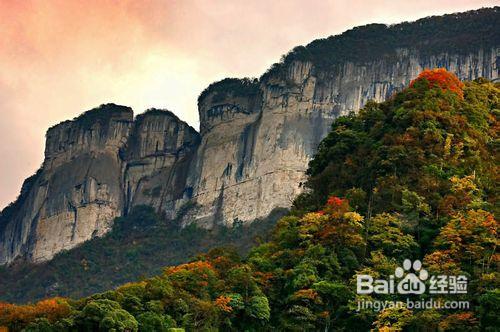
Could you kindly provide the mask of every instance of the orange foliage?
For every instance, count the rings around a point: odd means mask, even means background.
[[[211,260],[214,267],[218,270],[222,270],[226,271],[230,269],[231,267],[235,265],[235,264],[229,257],[223,256],[218,256]]]
[[[222,310],[222,311],[229,312],[227,313],[232,312],[233,308],[228,304],[231,302],[231,297],[222,295],[215,300],[215,306]]]
[[[443,273],[445,272],[449,274],[459,274],[459,269],[457,263],[453,259],[450,250],[437,250],[425,256],[424,261],[430,271],[435,272]]]
[[[166,275],[170,275],[183,271],[194,271],[201,272],[206,269],[211,270],[215,270],[210,262],[202,261],[196,261],[189,263],[183,264],[176,266],[170,267],[165,270]]]
[[[258,271],[254,273],[254,277],[255,276],[257,282],[261,285],[265,287],[269,287],[270,285],[270,281],[274,278],[274,274],[270,272],[262,272]]]
[[[69,315],[70,311],[70,307],[66,300],[61,298],[50,298],[52,299],[43,300],[37,303],[35,306],[37,312],[45,317],[50,321],[55,321],[61,318]]]
[[[472,326],[477,328],[478,320],[472,312],[462,312],[460,313],[452,314],[447,316],[444,320],[439,323],[439,328],[443,330],[455,330],[459,328],[465,328],[469,327],[472,331]]]
[[[70,314],[70,307],[66,300],[62,298],[53,298],[49,299],[43,300],[33,305],[17,305],[5,303],[0,303],[0,324],[20,323],[25,324],[30,322],[37,318],[44,317],[52,322],[67,316]]]
[[[322,230],[318,233],[318,237],[324,242],[325,242],[342,246],[344,245],[351,246],[363,246],[363,237],[350,225],[346,223],[332,223],[324,226]]]
[[[456,93],[463,100],[463,88],[464,84],[453,74],[449,72],[443,68],[436,68],[434,69],[427,69],[420,73],[418,77],[410,83],[410,87],[414,86],[415,82],[425,79],[428,81],[431,88],[436,87]]]
[[[500,226],[498,222],[491,213],[483,210],[468,210],[465,214],[457,216],[457,218],[452,220],[442,228],[441,232],[437,239],[438,244],[449,246],[449,253],[457,259],[468,257],[478,261],[485,258],[485,252],[490,252],[494,248],[497,241],[497,231]]]
[[[318,212],[306,214],[301,221],[302,225],[300,231],[302,239],[314,239],[340,246],[345,245],[350,245],[358,246],[363,245],[363,239],[359,231],[360,223],[363,218],[356,213],[350,212],[351,208],[347,199],[340,198],[336,196],[330,196],[327,201],[323,209]],[[357,220],[358,216],[361,220]]]
[[[294,298],[299,299],[305,299],[314,301],[315,300],[318,298],[318,293],[312,289],[302,289],[297,291],[293,294],[293,296]]]
[[[324,311],[320,313],[319,314],[318,316],[325,319],[329,317],[330,316],[330,312],[328,311]]]
[[[334,207],[339,207],[343,204],[345,200],[335,196],[330,196],[327,201],[327,205]]]
[[[325,214],[325,213],[330,215],[335,218],[339,218],[340,217],[346,212],[350,209],[348,200],[340,198],[336,196],[330,196],[328,199],[326,204],[323,210],[319,211],[321,215]]]

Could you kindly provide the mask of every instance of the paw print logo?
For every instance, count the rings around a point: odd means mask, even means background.
[[[429,276],[427,271],[422,268],[422,264],[420,260],[416,260],[412,263],[410,259],[406,259],[403,263],[403,267],[397,267],[395,270],[395,278],[404,278],[397,284],[397,290],[399,294],[422,294],[426,291],[426,286],[423,281],[427,280]],[[409,272],[412,268],[415,273]]]

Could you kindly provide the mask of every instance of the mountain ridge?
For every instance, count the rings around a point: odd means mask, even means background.
[[[249,223],[256,219],[266,217],[274,208],[289,208],[292,200],[304,190],[300,184],[305,182],[307,165],[336,117],[359,109],[370,99],[381,101],[401,89],[425,67],[444,67],[454,72],[462,79],[470,80],[483,76],[489,79],[498,79],[499,44],[498,7],[469,12],[435,17],[383,28],[378,25],[352,29],[341,35],[314,41],[305,47],[296,48],[257,80],[226,79],[212,84],[200,94],[198,101],[200,117],[200,133],[174,115],[155,111],[134,117],[131,109],[109,104],[102,106],[113,108],[111,114],[86,113],[72,121],[66,121],[50,128],[47,135],[46,158],[41,171],[24,186],[24,196],[0,213],[0,264],[7,264],[20,257],[36,262],[47,260],[60,250],[71,248],[95,236],[101,236],[110,230],[115,218],[126,214],[134,205],[150,205],[167,219],[173,219],[179,211],[190,206],[182,222],[184,226],[193,222],[208,229],[218,224],[230,226],[236,222]],[[418,39],[427,36],[439,39],[436,27],[456,41],[448,52],[432,49],[433,42],[423,39],[425,54],[414,48],[396,47],[401,39],[398,28]],[[384,48],[374,41],[385,37],[389,42],[388,48]],[[371,61],[363,63],[354,61],[368,55]],[[469,42],[471,35],[476,36],[477,45]]]

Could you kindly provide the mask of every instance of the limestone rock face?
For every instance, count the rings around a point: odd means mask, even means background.
[[[2,212],[0,227],[0,264],[9,263],[17,257],[23,257],[30,261],[39,262],[51,259],[59,251],[71,248],[93,237],[103,235],[111,229],[114,219],[126,213],[135,205],[150,205],[163,212],[168,219],[173,217],[175,202],[183,197],[186,185],[187,174],[191,160],[200,142],[199,133],[168,111],[150,110],[134,119],[132,110],[126,107],[109,104],[87,112],[72,121],[65,121],[49,129],[46,136],[45,160],[40,170],[32,177],[26,180],[18,200]]]
[[[382,101],[403,88],[422,71],[429,68],[445,68],[455,74],[462,80],[471,80],[482,77],[494,80],[498,78],[498,68],[496,64],[499,59],[499,45],[489,48],[476,50],[463,55],[455,53],[441,53],[422,56],[418,51],[410,49],[396,49],[393,60],[375,59],[367,63],[359,64],[348,62],[335,66],[330,72],[317,72],[319,88],[315,96],[318,101],[334,103],[336,111],[340,114],[346,114],[350,111],[355,111],[359,109],[370,99],[377,101]]]
[[[166,111],[152,110],[138,116],[133,131],[129,139],[125,157],[127,161],[124,173],[124,189],[126,201],[125,211],[129,211],[135,205],[149,205],[164,213],[167,218],[174,218],[174,203],[183,197],[186,185],[187,173],[193,156],[200,141],[199,134],[194,129],[178,119],[173,113]]]
[[[202,140],[188,180],[188,186],[192,189],[193,195],[187,198],[196,205],[184,219],[185,223],[194,222],[209,227],[215,223],[231,225],[235,222],[249,222],[268,215],[275,207],[289,207],[292,201],[301,192],[300,183],[304,181],[307,165],[321,139],[326,135],[335,114],[330,104],[315,103],[314,96],[316,78],[311,75],[312,64],[308,63],[295,63],[289,70],[285,78],[274,82],[250,83],[246,86],[236,86],[233,91],[227,91],[224,97],[218,97],[216,92],[208,94],[199,100],[200,124],[202,131]],[[241,90],[247,89],[248,93],[242,97]]]
[[[48,130],[44,164],[31,181],[30,187],[26,189],[16,203],[20,203],[10,220],[2,226],[0,234],[0,263],[8,263],[18,256],[25,256],[30,260],[36,262],[47,260],[61,250],[71,248],[93,237],[102,235],[109,230],[115,217],[120,215],[123,204],[121,169],[123,163],[119,156],[119,150],[126,142],[132,124],[133,114],[130,108],[113,105],[104,105],[100,109],[89,111],[73,121],[66,121]]]
[[[200,124],[199,133],[168,111],[150,110],[134,118],[130,108],[109,104],[92,110],[73,120],[62,123],[48,130],[44,163],[39,171],[24,183],[19,198],[0,213],[0,264],[10,263],[18,257],[37,262],[48,260],[61,250],[71,248],[95,236],[101,236],[110,230],[115,217],[127,214],[135,205],[151,205],[166,219],[179,218],[184,225],[194,223],[209,228],[217,224],[249,223],[269,215],[274,208],[290,207],[294,198],[301,192],[308,163],[336,117],[361,109],[369,99],[382,101],[403,88],[425,68],[443,67],[455,73],[460,79],[469,80],[481,77],[497,81],[500,59],[498,29],[498,8],[477,11],[393,26],[375,25],[349,31],[342,35],[314,42],[293,52],[259,79],[226,79],[211,85],[202,93],[198,101]],[[437,26],[447,30],[438,39],[433,38]],[[421,44],[415,46],[407,42],[408,37]],[[370,43],[371,38],[378,38],[376,43]],[[447,43],[454,46],[446,50]]]
[[[221,86],[214,85],[211,93],[203,93],[199,101],[200,125],[202,138],[188,178],[188,189],[193,193],[180,202],[189,202],[194,206],[183,219],[185,223],[195,222],[209,228],[215,223],[231,225],[235,222],[249,222],[268,215],[275,207],[290,207],[293,200],[302,190],[300,185],[306,180],[305,173],[309,162],[336,117],[358,110],[370,99],[382,101],[403,88],[425,68],[443,67],[453,72],[462,80],[472,80],[479,77],[485,77],[493,80],[498,78],[497,61],[500,49],[496,48],[481,49],[466,55],[444,53],[421,57],[417,51],[408,49],[399,49],[391,61],[380,59],[361,64],[346,62],[333,67],[328,71],[317,70],[311,62],[293,61],[277,74],[267,76],[259,82],[248,82],[239,86],[235,82],[221,81]],[[183,206],[177,202],[176,207]]]

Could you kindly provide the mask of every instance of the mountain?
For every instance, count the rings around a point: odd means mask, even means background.
[[[499,7],[423,19],[413,22],[389,26],[374,24],[356,28],[293,50],[259,79],[226,79],[210,85],[198,98],[200,129],[199,133],[168,111],[151,110],[134,118],[131,108],[107,104],[50,128],[46,136],[45,160],[37,173],[25,181],[18,199],[2,211],[0,218],[0,265],[22,259],[37,263],[49,260],[58,252],[70,249],[92,238],[102,236],[110,230],[116,217],[127,215],[135,205],[150,205],[167,220],[182,217],[182,225],[194,223],[208,229],[220,225],[246,224],[269,215],[275,208],[289,208],[294,198],[302,192],[308,163],[315,153],[319,143],[327,134],[334,119],[360,109],[369,100],[382,101],[400,90],[424,68],[442,67],[451,70],[461,79],[472,80],[479,77],[497,80],[500,38]]]
[[[500,324],[498,312],[500,305],[498,258],[498,175],[498,134],[500,99],[500,84],[481,79],[464,83],[442,68],[424,71],[403,90],[382,103],[370,102],[359,113],[340,117],[333,123],[331,131],[321,143],[308,169],[307,191],[295,200],[291,213],[280,219],[268,240],[255,247],[243,259],[234,250],[214,249],[181,265],[165,267],[161,274],[80,299],[49,298],[33,304],[19,305],[0,303],[0,327],[12,331],[435,331],[497,331]],[[371,278],[374,286],[367,292],[359,292],[359,275]],[[409,288],[402,287],[412,278],[417,281]],[[394,283],[394,292],[388,285]]]

